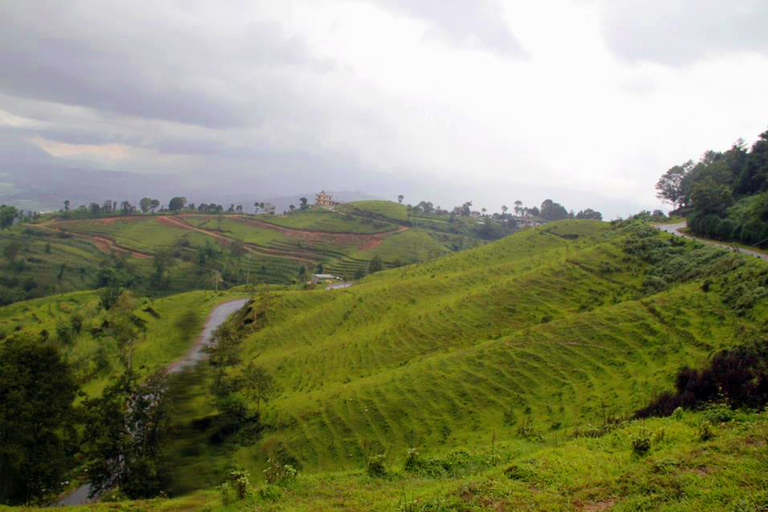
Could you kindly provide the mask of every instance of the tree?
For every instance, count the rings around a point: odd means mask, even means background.
[[[151,212],[154,213],[156,209],[160,206],[160,204],[159,200],[155,199],[152,199],[150,205]]]
[[[0,503],[22,504],[47,495],[54,495],[60,490],[67,471],[71,466],[72,458],[68,455],[76,444],[76,415],[73,405],[78,389],[72,369],[52,346],[27,337],[9,339],[0,346],[0,445]]]
[[[522,210],[523,212],[523,205],[522,201],[518,200],[517,199],[514,203],[514,210],[516,215],[520,217]]]
[[[467,201],[461,206],[459,210],[461,215],[464,216],[470,216],[471,212],[471,208],[473,204],[472,201]]]
[[[698,212],[705,215],[710,214],[721,215],[732,202],[732,190],[726,185],[717,183],[712,178],[708,177],[703,180],[697,182],[693,185],[693,189],[691,195],[691,202],[694,209]]]
[[[369,264],[368,273],[372,274],[373,273],[383,270],[383,264],[382,260],[380,256],[376,255],[370,260]]]
[[[602,220],[602,215],[600,212],[589,209],[582,210],[578,212],[575,217],[577,219],[583,219]]]
[[[174,212],[178,212],[182,210],[185,206],[187,202],[187,198],[178,196],[172,198],[169,203],[169,210]]]
[[[145,197],[140,200],[139,205],[139,206],[141,210],[144,214],[148,213],[151,207],[153,201],[150,197]]]
[[[549,199],[547,199],[542,203],[540,211],[540,217],[545,220],[549,221],[553,221],[565,219],[568,217],[568,211],[561,205]]]
[[[3,249],[3,257],[7,260],[9,265],[14,265],[21,249],[21,245],[15,240],[8,243]]]
[[[506,205],[502,205],[501,209],[502,213],[502,217],[506,216],[506,214],[509,209]]]
[[[290,206],[289,204],[289,210],[292,212],[296,209],[295,205],[291,204]]]
[[[165,449],[169,427],[170,414],[167,402],[167,376],[163,371],[151,376],[140,384],[129,374],[125,374],[107,387],[100,398],[86,400],[87,421],[84,435],[86,443],[84,449],[92,496],[111,488],[117,487],[131,499],[147,498],[156,496],[167,489],[169,469]]]
[[[267,403],[271,399],[275,392],[275,386],[273,377],[262,366],[256,366],[253,362],[249,362],[244,371],[242,377],[242,387],[251,398],[257,400],[257,415],[260,411],[260,406],[261,402]]]
[[[657,191],[657,197],[672,204],[675,209],[685,205],[685,200],[684,179],[693,167],[693,162],[689,161],[684,164],[672,167],[660,178],[655,187]]]
[[[308,207],[308,201],[306,197],[301,197],[299,201],[300,201],[300,209],[302,210],[306,210]]]
[[[212,284],[214,284],[215,290],[216,291],[218,291],[219,285],[223,283],[223,278],[222,274],[219,270],[215,269],[210,272],[209,278]]]
[[[212,337],[211,342],[207,347],[206,351],[210,356],[210,364],[216,367],[213,392],[219,396],[225,395],[224,384],[224,379],[226,375],[226,368],[235,364],[239,361],[240,347],[240,339],[234,329],[228,323],[223,323],[217,328]]]
[[[400,194],[402,195],[398,195],[398,203],[401,204],[404,199],[404,195]]]
[[[11,227],[15,221],[19,214],[19,211],[13,206],[4,205],[0,205],[0,228],[5,229]]]
[[[238,213],[242,213],[243,211],[243,206],[241,205],[237,205],[236,208],[236,212]]]
[[[63,204],[64,204],[64,210],[65,214],[69,212],[70,208],[70,204],[71,204],[69,200],[65,200]]]

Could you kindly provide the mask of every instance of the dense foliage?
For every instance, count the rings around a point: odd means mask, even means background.
[[[77,436],[74,430],[76,416],[73,404],[78,388],[71,369],[61,357],[54,347],[27,336],[19,336],[0,344],[0,503],[25,503],[54,494],[60,489],[68,470],[72,465],[72,455],[77,444]]]
[[[693,232],[700,235],[725,240],[735,240],[750,245],[768,246],[768,130],[760,135],[757,141],[748,149],[743,141],[739,141],[725,152],[709,151],[695,165],[692,161],[670,168],[657,183],[658,197],[671,203],[689,216],[689,225]]]

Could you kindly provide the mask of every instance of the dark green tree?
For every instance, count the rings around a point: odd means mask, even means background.
[[[383,263],[381,257],[376,255],[369,261],[368,273],[374,273],[383,270]]]
[[[174,212],[178,212],[182,210],[187,204],[187,199],[184,197],[178,196],[172,198],[169,203],[169,210]]]
[[[85,401],[87,420],[84,434],[85,444],[84,450],[92,495],[117,486],[130,499],[154,497],[166,490],[170,484],[167,452],[163,449],[168,440],[170,413],[167,398],[167,377],[164,371],[151,376],[142,383],[138,383],[131,374],[126,373],[105,389],[101,397]]]
[[[73,404],[78,388],[71,368],[50,345],[25,337],[8,340],[0,346],[0,439],[0,502],[15,504],[27,503],[54,494],[59,490],[67,472],[72,465],[71,454],[76,443],[76,414]]]
[[[0,228],[5,229],[11,227],[19,215],[19,211],[13,206],[4,205],[0,205]]]

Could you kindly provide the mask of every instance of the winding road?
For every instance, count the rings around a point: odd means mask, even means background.
[[[654,225],[655,228],[673,235],[676,236],[687,238],[711,245],[718,246],[725,249],[744,254],[754,256],[768,262],[768,255],[763,253],[748,249],[741,248],[736,246],[696,237],[682,232],[681,230],[687,227],[687,221],[683,221],[675,224],[658,224]]]
[[[179,373],[193,366],[203,359],[205,347],[210,343],[214,332],[227,318],[246,304],[249,299],[235,299],[219,304],[210,312],[200,335],[194,344],[183,357],[171,363],[165,368],[169,374]],[[86,484],[80,486],[67,496],[55,503],[57,507],[84,505],[93,501],[89,497],[91,490],[90,484]]]

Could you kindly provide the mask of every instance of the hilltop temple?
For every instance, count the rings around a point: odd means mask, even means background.
[[[324,190],[317,194],[316,195],[315,206],[320,207],[334,207],[337,203],[333,201],[333,196],[328,194]]]

